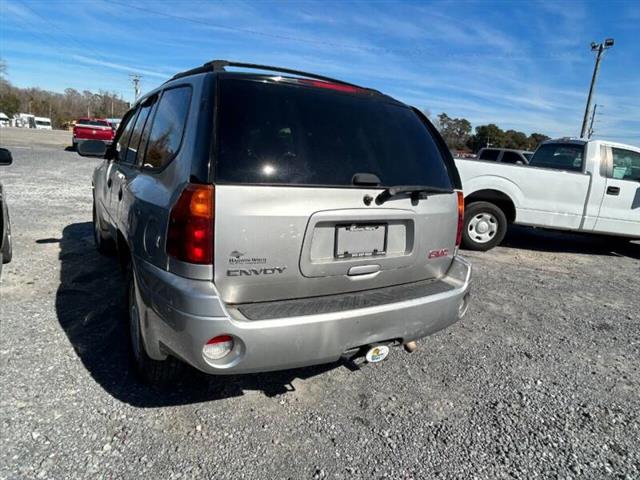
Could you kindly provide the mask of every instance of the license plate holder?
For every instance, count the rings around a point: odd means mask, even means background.
[[[346,224],[336,225],[335,229],[334,252],[335,259],[343,259],[373,257],[385,256],[387,247],[387,237],[388,225],[385,223],[352,223]]]

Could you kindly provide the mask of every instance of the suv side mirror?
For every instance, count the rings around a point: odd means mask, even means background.
[[[0,148],[0,165],[5,166],[11,165],[13,161],[11,151],[5,148]]]
[[[104,158],[107,148],[104,142],[97,140],[87,140],[82,142],[78,143],[77,149],[77,153],[81,156],[86,157],[93,157]]]

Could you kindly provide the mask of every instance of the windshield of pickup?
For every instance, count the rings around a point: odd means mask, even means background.
[[[530,166],[537,167],[573,171],[582,171],[584,152],[584,145],[571,143],[550,143],[542,145],[537,149],[529,163]]]

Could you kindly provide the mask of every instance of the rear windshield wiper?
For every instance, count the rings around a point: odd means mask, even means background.
[[[422,194],[449,194],[454,193],[452,189],[438,187],[414,185],[415,186],[396,186],[387,188],[375,198],[376,204],[380,205],[393,197],[404,194],[410,193],[412,200],[418,200]]]

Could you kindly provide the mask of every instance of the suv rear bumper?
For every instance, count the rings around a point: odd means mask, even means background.
[[[336,361],[346,352],[355,348],[381,342],[398,340],[404,343],[432,334],[456,322],[465,314],[471,277],[471,265],[456,255],[445,277],[433,281],[422,296],[413,295],[407,299],[353,309],[277,318],[249,320],[237,310],[228,307],[220,300],[213,282],[186,279],[158,268],[142,260],[136,260],[136,278],[143,336],[148,354],[159,361],[170,352],[203,372],[215,374],[234,374],[286,369]],[[234,336],[234,349],[222,359],[215,362],[206,361],[202,354],[202,347],[209,339],[222,334]]]

